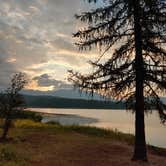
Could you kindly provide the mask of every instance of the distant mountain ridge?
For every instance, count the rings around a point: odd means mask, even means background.
[[[93,94],[93,98],[92,95],[89,93],[84,92],[80,93],[78,90],[68,89],[59,89],[61,90],[53,91],[48,91],[44,92],[42,91],[26,90],[22,91],[23,96],[24,95],[27,107],[35,107],[54,108],[79,108],[98,109],[125,109],[125,103],[123,102],[119,102],[117,105],[117,101],[109,99],[105,99],[100,95],[96,93]],[[161,97],[161,99],[166,105],[166,97]]]
[[[92,100],[96,100],[103,101],[107,100],[108,101],[112,101],[116,102],[116,101],[110,98],[103,98],[100,94],[96,93],[93,94],[93,98],[92,95],[89,93],[84,92],[86,91],[80,92],[78,90],[70,89],[58,89],[60,90],[52,91],[45,91],[47,92],[32,90],[24,90],[21,92],[25,95],[42,96],[51,96],[63,98],[70,99],[75,99]],[[161,97],[161,99],[166,105],[166,97]]]
[[[96,93],[93,94],[93,98],[92,95],[89,93],[84,91],[82,92],[77,91],[79,90],[69,89],[59,89],[61,90],[51,91],[42,92],[44,91],[25,90],[21,92],[26,95],[44,96],[54,96],[64,98],[77,99],[92,100],[90,99],[97,100],[103,100],[101,101],[105,100],[102,96]]]
[[[93,97],[91,93],[85,92],[80,92],[77,90],[66,90],[62,89],[60,90],[55,91],[55,96],[66,98],[80,99],[95,100],[104,100],[104,98],[100,95],[96,93],[93,94]]]
[[[75,99],[64,98],[60,97],[50,96],[39,96],[31,95],[33,96],[28,95],[24,95],[25,100],[27,108],[28,107],[45,108],[76,108],[93,109],[123,109],[125,108],[125,104],[123,102],[117,103],[113,101],[105,101],[93,100]]]

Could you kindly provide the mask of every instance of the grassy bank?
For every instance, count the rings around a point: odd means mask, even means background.
[[[28,165],[37,166],[50,166],[54,165],[61,166],[74,166],[78,165],[82,166],[95,165],[103,166],[112,165],[138,165],[141,163],[131,162],[130,158],[132,155],[132,147],[134,138],[132,135],[110,130],[100,129],[95,127],[75,126],[77,125],[69,126],[63,126],[58,123],[51,122],[46,124],[29,120],[17,120],[10,131],[9,136],[9,140],[4,143],[0,143],[0,166],[30,166]],[[164,149],[149,147],[149,156],[152,163],[154,165],[158,163],[158,165],[163,164],[164,158],[166,161],[166,150]],[[0,134],[2,132],[0,129]]]

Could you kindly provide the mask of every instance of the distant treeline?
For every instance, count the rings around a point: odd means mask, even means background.
[[[107,101],[91,100],[75,99],[63,98],[51,96],[34,96],[24,95],[25,100],[26,104],[27,107],[31,107],[48,108],[79,108],[96,109],[125,109],[125,104],[122,102],[116,103],[118,102],[111,101]]]

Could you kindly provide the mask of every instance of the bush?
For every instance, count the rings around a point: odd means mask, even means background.
[[[19,119],[30,119],[36,122],[41,122],[42,118],[42,116],[38,113],[30,111],[20,111],[19,116],[18,120]]]
[[[42,116],[38,113],[30,111],[23,111],[17,110],[19,111],[15,111],[13,115],[15,116],[12,116],[12,120],[13,120],[11,123],[10,127],[14,127],[15,125],[14,121],[18,119],[31,120],[37,122],[41,122],[42,118]],[[5,119],[0,113],[0,128],[3,128],[4,126]]]
[[[49,121],[45,123],[47,124],[54,125],[58,125],[58,126],[62,125],[58,122],[54,121]]]

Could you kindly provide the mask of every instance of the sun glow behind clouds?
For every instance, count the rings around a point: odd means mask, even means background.
[[[8,64],[9,63],[13,63],[16,62],[16,59],[14,58],[11,58],[7,59]]]
[[[32,90],[45,91],[50,91],[54,90],[54,86],[53,85],[45,87],[46,86],[39,86],[36,80],[33,80],[29,82],[29,83],[25,88],[28,90]]]
[[[95,52],[79,52],[77,48],[75,48],[73,43],[76,42],[72,38],[72,34],[76,31],[77,27],[77,23],[74,17],[74,14],[87,10],[92,7],[82,1],[76,0],[70,0],[70,4],[68,0],[39,0],[33,1],[29,0],[4,0],[0,0],[0,48],[0,70],[1,68],[0,77],[0,87],[8,84],[11,76],[15,73],[22,71],[29,75],[31,80],[32,80],[26,88],[28,89],[45,91],[66,86],[67,71],[72,69],[83,72],[87,72],[89,68],[87,61],[98,56]],[[52,79],[47,81],[53,81],[49,86],[39,85],[38,81],[32,78],[46,74],[53,77]],[[62,81],[60,86],[56,84],[56,81]]]

